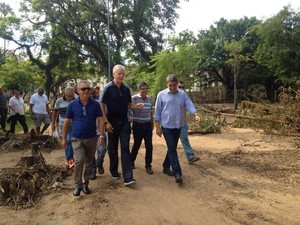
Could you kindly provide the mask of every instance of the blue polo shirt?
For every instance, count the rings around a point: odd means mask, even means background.
[[[123,121],[128,121],[128,104],[131,103],[131,95],[129,86],[123,83],[121,85],[119,89],[114,82],[115,81],[111,81],[104,87],[103,92],[101,96],[101,102],[106,104],[107,112],[107,116],[108,120],[113,119]]]
[[[66,118],[68,118],[72,120],[72,127],[70,135],[75,138],[81,139],[85,139],[92,138],[97,136],[96,129],[96,120],[98,117],[102,117],[102,113],[101,108],[99,102],[91,98],[90,99],[88,103],[84,108],[83,104],[79,101],[80,99],[81,98],[76,98],[76,99],[70,102],[68,106],[66,114]]]

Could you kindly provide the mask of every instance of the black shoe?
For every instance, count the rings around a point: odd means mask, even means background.
[[[180,184],[181,183],[183,182],[182,176],[180,174],[176,174],[175,177],[175,182]]]
[[[136,182],[136,180],[132,178],[130,179],[126,179],[124,182],[124,186],[130,186],[135,184]]]
[[[111,175],[112,179],[116,180],[120,179],[120,175],[117,171],[117,173],[111,173]]]
[[[91,190],[86,186],[83,186],[85,187],[82,187],[82,192],[85,194],[91,194]]]
[[[146,170],[147,173],[149,174],[153,174],[153,169],[152,171],[151,167],[147,167]]]
[[[74,192],[73,190],[73,195],[76,196],[80,196],[81,190],[81,188],[75,188]]]
[[[172,173],[171,169],[167,168],[168,169],[163,169],[163,173],[168,175],[169,176],[174,176],[173,171]]]
[[[104,174],[104,170],[103,165],[98,165],[98,173],[100,174]]]
[[[90,177],[90,180],[95,180],[96,178],[96,171],[93,171]]]

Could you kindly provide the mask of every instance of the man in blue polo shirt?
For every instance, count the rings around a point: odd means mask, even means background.
[[[102,112],[107,112],[103,114],[105,125],[108,132],[108,152],[110,160],[110,171],[112,178],[116,180],[120,179],[120,175],[118,171],[118,143],[120,138],[121,154],[121,159],[124,182],[125,187],[126,186],[134,185],[136,181],[133,178],[133,174],[131,164],[129,145],[131,129],[130,127],[130,123],[128,119],[128,109],[143,108],[144,104],[140,103],[136,104],[132,103],[131,95],[130,91],[129,86],[123,83],[125,76],[125,67],[121,65],[116,65],[113,69],[113,81],[109,82],[104,88],[101,97],[101,104]]]
[[[87,81],[81,81],[78,85],[78,89],[79,97],[71,102],[69,103],[64,122],[62,143],[63,147],[67,147],[67,135],[72,121],[71,138],[75,161],[74,172],[74,182],[75,188],[73,192],[73,196],[80,196],[81,191],[86,194],[90,194],[91,192],[88,186],[92,170],[92,166],[94,159],[96,148],[97,140],[99,145],[103,144],[104,132],[104,126],[101,108],[98,102],[90,97],[90,83]],[[98,125],[100,128],[100,139],[97,138],[96,127],[96,121],[98,118]]]

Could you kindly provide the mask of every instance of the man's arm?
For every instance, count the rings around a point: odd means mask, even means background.
[[[33,108],[34,104],[30,104],[29,109],[30,115],[33,120],[34,118]]]
[[[63,130],[62,141],[62,145],[65,149],[67,145],[67,136],[71,122],[71,119],[69,118],[65,118],[64,121]]]
[[[54,109],[52,113],[51,124],[51,130],[54,131],[55,130],[55,126],[58,113],[59,112],[55,110]]]

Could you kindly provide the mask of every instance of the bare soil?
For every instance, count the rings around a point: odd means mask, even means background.
[[[57,185],[57,190],[43,196],[34,207],[15,210],[5,206],[0,206],[0,224],[13,225],[82,225],[90,224],[153,225],[167,224],[176,225],[196,225],[203,224],[207,225],[238,224],[266,224],[295,225],[300,223],[300,139],[288,137],[266,135],[250,129],[240,129],[233,128],[222,130],[221,134],[191,135],[190,141],[196,153],[202,159],[193,165],[189,165],[179,142],[178,150],[184,181],[182,185],[176,184],[174,178],[162,174],[162,164],[166,151],[165,140],[154,135],[153,175],[147,175],[144,166],[144,160],[145,148],[141,147],[136,163],[134,174],[137,184],[133,187],[124,187],[121,179],[117,181],[112,180],[108,172],[108,157],[105,158],[105,172],[102,176],[97,174],[97,179],[90,182],[91,195],[82,194],[79,198],[72,195],[73,187],[71,176],[62,183]],[[21,156],[30,154],[30,150],[16,152],[6,151],[0,151],[0,169],[14,167]],[[64,152],[61,148],[50,152],[42,152],[47,164],[60,166],[64,164]]]

